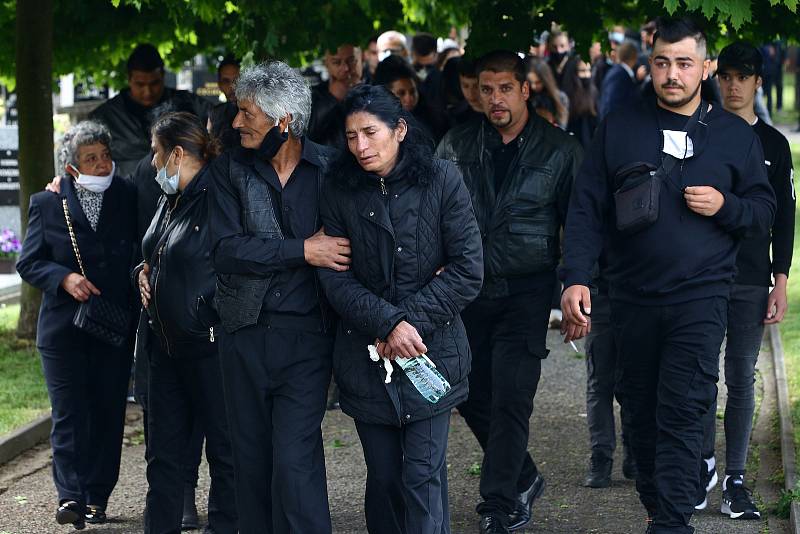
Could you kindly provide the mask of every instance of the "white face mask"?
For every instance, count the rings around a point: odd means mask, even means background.
[[[163,167],[159,168],[155,179],[166,195],[171,195],[178,192],[180,173],[180,163],[175,174],[170,176],[167,175],[167,165],[172,155],[172,153]]]
[[[99,176],[89,175],[81,173],[74,165],[70,165],[74,171],[78,173],[78,177],[76,179],[76,183],[80,186],[92,192],[101,193],[105,191],[111,184],[115,171],[115,162],[112,162],[112,171],[106,176]]]

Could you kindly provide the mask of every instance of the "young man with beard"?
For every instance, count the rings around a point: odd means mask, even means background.
[[[740,41],[725,47],[719,55],[717,75],[724,108],[748,122],[761,142],[768,177],[776,196],[777,208],[770,236],[748,236],[742,240],[736,262],[737,272],[727,310],[728,325],[725,358],[725,379],[728,391],[724,417],[725,439],[725,476],[722,483],[723,495],[721,512],[734,519],[759,519],[761,514],[744,484],[745,469],[755,403],[754,396],[755,369],[765,325],[779,323],[787,312],[787,284],[793,249],[795,214],[795,200],[791,151],[787,139],[777,130],[758,119],[754,111],[754,100],[762,81],[762,56],[755,46]],[[706,417],[705,438],[701,468],[701,488],[696,509],[704,509],[707,504],[707,493],[715,486],[717,479],[714,452],[717,407],[715,401]],[[774,277],[774,289],[769,290]]]
[[[704,417],[716,398],[719,350],[726,330],[728,300],[734,276],[739,239],[746,233],[767,236],[775,211],[775,198],[764,169],[762,148],[752,128],[735,116],[702,100],[699,89],[709,70],[704,33],[689,19],[660,20],[650,61],[656,99],[649,99],[637,108],[612,112],[601,124],[575,182],[565,234],[564,290],[562,303],[566,341],[582,337],[590,330],[591,299],[589,287],[593,268],[605,248],[612,322],[619,349],[622,394],[631,419],[631,443],[638,470],[637,490],[648,515],[648,534],[691,534],[695,530],[689,524],[698,493]]]
[[[484,450],[480,486],[482,501],[478,506],[482,533],[503,533],[520,528],[530,521],[533,502],[544,490],[544,480],[527,450],[530,419],[541,370],[541,360],[547,357],[546,340],[550,307],[556,281],[555,270],[560,257],[559,233],[565,221],[570,189],[583,154],[577,140],[540,118],[528,106],[530,91],[523,61],[512,51],[493,51],[479,60],[476,69],[484,119],[459,125],[446,133],[437,150],[437,156],[453,161],[460,168],[470,194],[483,241],[485,279],[480,296],[462,312],[473,356],[468,400],[458,408]]]

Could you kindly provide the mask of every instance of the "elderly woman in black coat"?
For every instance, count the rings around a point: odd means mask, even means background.
[[[33,195],[30,200],[28,227],[17,269],[22,279],[43,292],[37,331],[37,343],[52,410],[52,429],[50,437],[53,456],[53,477],[59,500],[55,521],[83,529],[86,523],[106,523],[106,507],[118,478],[125,416],[125,401],[132,357],[132,322],[126,318],[133,315],[133,293],[128,280],[136,248],[136,206],[134,185],[117,175],[111,152],[111,135],[106,127],[94,121],[83,121],[72,127],[65,135],[58,155],[64,172],[60,182],[60,193],[45,191]],[[97,330],[80,329],[74,323],[80,306],[89,302],[103,303],[119,312],[113,316],[104,311],[92,317],[105,321],[113,336],[97,337]]]
[[[328,299],[341,317],[334,353],[334,374],[340,389],[341,409],[355,420],[368,468],[365,503],[367,527],[370,533],[450,533],[447,505],[446,451],[450,411],[467,397],[471,356],[459,312],[478,295],[483,277],[481,240],[468,192],[455,165],[433,158],[431,141],[387,89],[377,86],[358,86],[345,99],[347,151],[331,169],[320,209],[326,234],[351,239],[352,263],[348,270],[321,270],[320,277]],[[380,355],[390,360],[426,354],[453,388],[435,404],[430,402],[419,393],[396,363],[393,377],[387,384],[384,363],[371,361],[366,346],[376,344]]]

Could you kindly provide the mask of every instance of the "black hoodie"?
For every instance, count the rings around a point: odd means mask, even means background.
[[[616,229],[613,197],[614,177],[618,170],[634,162],[647,162],[657,167],[661,162],[661,129],[681,130],[688,118],[657,107],[654,99],[648,99],[639,106],[612,112],[601,124],[576,179],[571,195],[564,240],[564,265],[560,275],[566,286],[590,284],[592,269],[605,242],[608,264],[604,272],[609,282],[609,291],[612,298],[645,305],[675,304],[712,296],[727,296],[734,277],[739,240],[744,235],[758,235],[767,240],[775,211],[775,197],[767,178],[761,144],[751,128],[738,117],[725,111],[719,106],[713,106],[705,120],[705,132],[698,130],[694,136],[695,155],[677,164],[661,189],[659,218],[654,224],[628,237]],[[725,198],[723,206],[714,216],[705,217],[688,209],[681,189],[692,185],[714,186]]]

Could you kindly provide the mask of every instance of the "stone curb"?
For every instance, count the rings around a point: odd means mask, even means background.
[[[786,491],[790,492],[795,489],[797,482],[796,462],[793,425],[792,421],[785,367],[783,349],[779,330],[777,325],[769,325],[770,344],[776,383],[778,409],[780,424],[781,451]],[[793,500],[790,509],[790,532],[794,534],[800,534],[800,503]]]
[[[0,465],[7,463],[23,452],[46,440],[49,436],[51,428],[51,418],[50,413],[26,425],[0,437]]]

